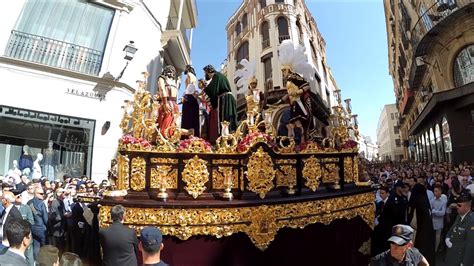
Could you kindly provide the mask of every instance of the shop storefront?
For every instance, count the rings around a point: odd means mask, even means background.
[[[23,173],[27,173],[31,179],[38,171],[36,161],[40,167],[42,175],[47,176],[50,180],[61,179],[66,174],[73,176],[91,175],[94,137],[96,122],[95,120],[86,119],[8,106],[0,105],[0,175],[15,171],[15,166]]]

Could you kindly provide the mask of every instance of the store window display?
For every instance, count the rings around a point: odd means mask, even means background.
[[[22,151],[22,153],[19,159],[19,168],[22,172],[24,174],[28,176],[31,174],[33,167],[33,159],[31,155],[29,153],[29,147],[28,145],[24,145]]]
[[[41,168],[40,163],[43,159],[43,155],[40,153],[38,153],[36,159],[33,164],[33,172],[32,179],[41,179],[42,175],[42,171]]]
[[[54,150],[53,147],[54,144],[52,140],[48,141],[48,147],[43,151],[42,170],[42,174],[47,177],[49,181],[54,181],[56,178],[55,172],[56,173],[58,172],[58,168],[59,160],[58,151]]]
[[[11,176],[16,175],[21,176],[22,174],[21,170],[18,167],[18,162],[17,160],[13,160],[12,164],[13,166],[8,172],[8,176]]]

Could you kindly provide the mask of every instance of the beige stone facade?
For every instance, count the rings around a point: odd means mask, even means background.
[[[474,157],[472,150],[474,146],[474,131],[469,129],[474,125],[474,0],[443,0],[409,1],[384,0],[388,40],[389,71],[393,78],[397,107],[399,112],[402,136],[405,146],[404,157],[420,161],[445,161],[460,162],[465,160],[472,161]]]
[[[378,151],[379,159],[383,161],[399,161],[403,159],[403,151],[402,142],[400,136],[399,114],[397,108],[395,104],[388,104],[390,105],[385,105],[380,115],[377,128],[377,137]]]

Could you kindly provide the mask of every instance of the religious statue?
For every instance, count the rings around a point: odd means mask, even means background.
[[[197,81],[194,68],[190,65],[187,65],[184,73],[186,74],[186,81],[185,79],[186,86],[182,102],[183,104],[182,109],[182,113],[181,128],[193,130],[193,134],[198,137],[200,136],[199,106],[198,93],[196,87],[196,81]]]
[[[216,141],[219,136],[219,128],[220,122],[225,121],[229,122],[229,131],[235,131],[237,127],[237,117],[236,100],[231,91],[230,83],[229,82],[225,75],[215,70],[211,64],[203,68],[207,79],[211,82],[205,87],[204,91],[207,95],[209,97],[212,109],[210,119],[209,141],[213,143]]]
[[[158,86],[156,98],[160,103],[158,114],[157,124],[158,124],[161,134],[166,137],[170,134],[168,131],[169,128],[176,127],[177,116],[179,115],[179,109],[177,103],[178,88],[179,86],[175,80],[176,76],[176,71],[174,66],[169,65],[165,66],[161,74],[158,79]]]
[[[301,142],[309,140],[315,140],[321,137],[317,128],[317,120],[315,116],[315,111],[318,107],[317,99],[317,95],[311,91],[310,85],[304,76],[308,76],[311,77],[312,67],[305,60],[304,47],[299,46],[295,49],[294,44],[289,40],[284,40],[279,47],[279,59],[282,66],[282,76],[284,80],[285,87],[287,88],[288,95],[278,101],[277,104],[281,103],[284,101],[289,100],[290,108],[290,117],[289,122],[292,130],[298,128],[301,133]],[[298,74],[297,72],[304,74],[302,75]]]
[[[208,101],[209,100],[207,96],[204,92],[204,90],[207,85],[205,80],[203,79],[199,79],[198,82],[198,86],[201,91],[199,98],[200,103],[199,108],[199,112],[200,134],[201,138],[208,139],[209,139],[208,135],[209,129],[209,115],[211,110],[210,105]]]
[[[254,120],[255,123],[258,123],[259,117],[261,118],[262,106],[263,93],[258,89],[257,84],[257,80],[255,76],[256,72],[256,66],[255,62],[250,62],[246,59],[242,59],[239,63],[240,67],[234,74],[234,79],[237,79],[236,85],[240,88],[247,88],[247,95],[245,96],[247,107],[247,118],[250,120]]]

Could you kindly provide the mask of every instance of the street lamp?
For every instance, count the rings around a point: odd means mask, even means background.
[[[123,75],[129,63],[134,57],[134,55],[138,49],[134,46],[134,41],[130,41],[123,49],[124,53],[124,59],[127,60],[125,67],[123,69],[115,80],[119,80]]]

